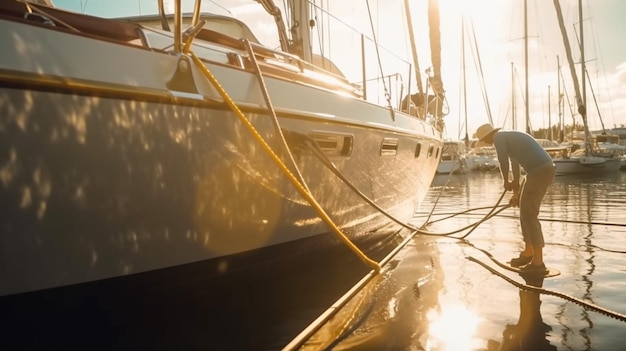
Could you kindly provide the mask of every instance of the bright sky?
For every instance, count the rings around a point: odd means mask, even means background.
[[[441,21],[442,77],[450,109],[446,122],[445,137],[449,139],[463,138],[465,134],[467,108],[467,128],[470,138],[478,126],[489,121],[484,95],[488,101],[494,125],[508,129],[526,130],[524,93],[525,89],[523,0],[439,0]],[[583,0],[583,19],[586,66],[591,82],[587,84],[587,107],[591,130],[616,127],[626,125],[626,40],[622,39],[626,31],[626,0]],[[529,109],[531,128],[536,130],[558,122],[558,56],[564,81],[561,85],[561,93],[565,89],[565,107],[562,115],[567,125],[572,123],[572,111],[576,110],[573,86],[553,3],[549,0],[526,0],[528,11],[528,43]],[[379,41],[386,47],[395,51],[399,46],[410,62],[410,47],[400,42],[407,40],[405,16],[401,13],[404,0],[369,0]],[[56,6],[103,17],[114,17],[156,13],[156,0],[52,0]],[[410,0],[419,63],[422,72],[431,65],[427,17],[427,0]],[[318,4],[331,5],[342,22],[368,31],[370,26],[364,1],[330,1],[316,0]],[[571,46],[576,72],[580,79],[580,51],[576,43],[578,28],[578,0],[560,0]],[[234,6],[232,14],[246,22],[254,21],[264,11],[255,0],[219,0],[214,2],[226,7]],[[465,19],[465,73],[467,94],[463,94],[463,76],[461,66],[461,13]],[[268,37],[274,33],[274,28],[253,26],[255,32],[262,42],[275,47],[277,41]],[[512,123],[512,103],[515,99],[516,127]],[[189,11],[193,6],[193,0],[183,0],[183,4]],[[476,64],[476,46],[483,69]],[[384,34],[393,33],[393,39],[385,39]],[[339,48],[334,48],[333,60],[337,57]],[[513,88],[516,92],[513,100]]]

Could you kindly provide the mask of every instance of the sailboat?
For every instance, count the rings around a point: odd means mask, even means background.
[[[574,151],[568,158],[555,158],[554,163],[556,167],[556,175],[583,174],[601,174],[616,171],[620,169],[620,159],[612,155],[606,155],[599,152],[598,148],[594,146],[594,139],[589,130],[587,118],[586,97],[586,79],[585,56],[583,29],[582,4],[582,0],[578,0],[581,62],[581,72],[582,90],[578,84],[578,79],[575,70],[570,46],[565,27],[561,8],[558,0],[553,0],[562,37],[570,70],[574,85],[578,107],[578,112],[581,116],[583,122],[584,142],[584,148]]]
[[[162,1],[158,1],[159,15],[117,19],[96,17],[58,8],[50,1],[35,2],[0,0],[0,146],[0,312],[10,326],[3,326],[3,343],[20,342],[25,348],[99,341],[103,348],[114,349],[121,345],[145,346],[139,335],[147,332],[156,343],[170,330],[187,321],[196,310],[202,333],[193,336],[207,345],[237,347],[242,340],[220,340],[228,330],[246,327],[258,313],[270,318],[275,312],[259,312],[326,285],[312,277],[339,271],[348,276],[337,287],[354,283],[369,271],[381,269],[378,263],[415,229],[406,224],[423,200],[434,177],[442,148],[441,115],[402,112],[387,94],[380,100],[365,84],[374,78],[366,76],[355,84],[339,73],[322,67],[328,60],[312,52],[310,5],[295,0],[287,3],[296,7],[288,24],[271,0],[258,1],[276,21],[281,49],[263,46],[246,24],[227,14],[203,13],[198,0],[192,13],[183,13],[181,0],[174,1],[174,13],[166,14]]]
[[[464,141],[456,141],[446,140],[444,143],[440,160],[437,169],[438,174],[464,173],[468,170],[465,158],[467,153]]]

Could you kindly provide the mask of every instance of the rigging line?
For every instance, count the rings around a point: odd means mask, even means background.
[[[626,322],[626,315],[608,309],[590,302],[556,291],[544,288],[541,288],[526,284],[522,284],[497,271],[483,262],[473,257],[468,256],[467,259],[480,265],[488,270],[493,274],[498,276],[518,288],[524,290],[553,296],[561,298],[579,305],[585,308],[616,319],[623,322]],[[502,265],[494,258],[490,257],[493,261],[499,265]],[[480,251],[485,252],[484,250],[480,249]]]
[[[438,222],[452,218],[460,215],[467,214],[470,212],[477,210],[487,209],[491,209],[494,207],[492,206],[487,206],[489,207],[485,207],[469,209],[459,212],[453,213],[447,212],[449,213],[437,213],[434,215],[445,215],[446,217],[441,218],[431,221],[428,222],[428,224],[432,224]],[[499,205],[495,207],[511,207],[508,205]]]
[[[591,83],[591,79],[588,70],[586,70],[585,73],[587,77],[588,82],[587,82],[591,91],[592,96],[596,110],[598,114],[598,117],[600,121],[602,128],[603,131],[607,131],[606,130],[599,107],[598,102],[596,98],[595,92]]]
[[[270,113],[272,122],[275,129],[281,142],[281,146],[282,146],[294,171],[297,176],[299,181],[305,189],[306,191],[310,193],[308,186],[297,165],[293,155],[286,141],[278,120],[278,118],[262,75],[261,70],[256,59],[252,46],[249,40],[245,39],[243,41],[248,54],[253,65],[258,84],[266,104],[266,107]]]
[[[480,221],[468,232],[462,236],[461,235],[460,239],[464,239],[468,236],[481,224],[488,219],[489,219],[497,214],[501,212],[508,207],[504,207],[496,211],[496,209],[499,204],[502,200],[507,191],[505,189],[502,194],[495,206],[493,207],[492,211],[488,213],[488,214],[484,219]]]
[[[398,219],[383,209],[377,204],[363,193],[339,171],[335,165],[323,152],[315,141],[310,137],[300,133],[289,132],[292,137],[296,135],[302,139],[304,143],[323,164],[356,194],[381,213],[398,224],[408,229],[416,231],[420,229],[408,223],[406,223]]]
[[[608,83],[606,75],[606,65],[603,58],[604,56],[602,50],[602,48],[597,39],[598,36],[596,31],[595,26],[593,21],[591,21],[591,29],[594,46],[594,51],[598,52],[599,60],[601,64],[601,69],[603,73],[604,78],[604,82],[608,87]],[[607,98],[608,96],[609,109],[613,118],[613,123],[614,127],[616,126],[615,119],[611,95],[611,90],[607,88],[606,92]],[[587,12],[591,12],[592,10],[591,6],[587,6]],[[589,17],[593,19],[593,13]]]
[[[205,78],[207,78],[223,99],[225,104],[230,108],[244,125],[248,131],[275,163],[287,178],[310,204],[320,217],[351,251],[368,266],[378,273],[381,268],[379,264],[368,257],[353,243],[349,239],[333,221],[323,208],[298,180],[265,140],[247,118],[228,94],[217,79],[200,58],[191,51],[186,52],[192,59]],[[254,55],[250,60],[255,60]]]
[[[542,218],[537,218],[541,221],[552,222],[566,223],[581,224],[596,225],[611,226],[626,227],[626,224],[622,223],[601,222],[593,221],[588,221],[566,220],[562,219]],[[518,216],[504,215],[500,216],[502,217],[519,218]]]
[[[314,6],[310,5],[312,10],[311,13],[314,13],[313,17],[315,21],[315,26],[317,30],[317,35],[319,39],[318,41],[318,48],[320,52],[320,56],[322,68],[329,70],[327,71],[332,71],[332,69],[326,67],[326,59],[325,50],[324,23],[323,18],[324,20],[323,11],[321,16],[318,18],[318,9]],[[328,57],[331,57],[329,52]],[[330,52],[330,46],[329,49]]]
[[[417,54],[417,50],[414,35],[414,31],[412,21],[412,16],[411,16],[409,0],[404,0],[404,4],[405,14],[409,35],[414,66],[414,69],[416,77],[416,84],[418,89],[418,93],[424,94],[421,75],[419,62]]]
[[[437,197],[436,198],[432,208],[428,216],[425,221],[425,223],[419,228],[422,229],[428,224],[431,217],[434,211],[443,192],[451,178],[452,172],[450,172],[448,176]]]
[[[562,84],[563,94],[565,98],[567,101],[567,105],[570,112],[570,116],[572,119],[572,126],[571,130],[572,134],[572,141],[573,139],[573,134],[575,127],[576,122],[575,118],[575,114],[573,110],[572,111],[572,106],[565,82],[565,80],[562,72],[560,73],[560,77]],[[565,115],[565,111],[562,113]],[[564,119],[566,117],[564,116],[563,116]]]
[[[586,82],[590,88],[595,107],[598,114],[598,117],[601,124],[602,128],[603,131],[607,131],[604,124],[596,97],[593,87],[591,78],[587,69],[585,69],[584,72],[586,78]],[[580,47],[581,43],[581,42],[577,32],[575,32],[576,38],[579,45]]]
[[[309,3],[311,6],[319,10],[329,19],[327,22],[330,28],[330,24],[329,20],[331,19],[335,20],[339,24],[341,24],[352,31],[352,32],[359,33],[363,38],[373,42],[375,42],[375,38],[366,35],[357,29],[353,26],[342,20],[333,14],[328,12],[318,5],[314,3]],[[408,63],[404,58],[400,56],[396,53],[390,50],[383,46],[379,47],[388,55],[390,55],[395,58],[406,63]]]
[[[553,0],[554,5],[560,30],[566,53],[566,55],[575,92],[576,99],[578,107],[578,112],[583,120],[585,139],[592,140],[587,124],[587,117],[585,95],[585,75],[581,75],[582,87],[582,91],[580,87],[573,60],[572,53],[567,34],[563,18],[562,10],[558,0]],[[585,143],[585,149],[588,155],[593,153],[590,143]],[[584,71],[584,50],[581,50],[581,65]],[[582,15],[579,8],[580,25],[582,29]]]
[[[609,226],[626,227],[625,223],[600,222],[596,221],[586,221],[568,220],[548,218],[541,218],[541,217],[537,219],[541,221],[552,222],[564,223],[581,224],[594,225],[605,226]],[[454,217],[458,215],[466,214],[471,215],[480,215],[468,213],[474,211],[489,208],[493,208],[490,206],[486,207],[474,208],[470,209],[459,212],[449,212],[435,213],[434,216],[448,216],[429,222],[431,224],[442,220],[447,219]],[[507,215],[498,215],[499,217],[515,219],[519,219],[519,216]],[[424,213],[420,213],[422,214],[414,217],[427,216],[428,214]],[[507,207],[510,205],[498,205],[503,207]]]
[[[493,208],[493,206],[485,206],[483,207],[479,207],[467,209],[460,212],[447,212],[435,213],[434,215],[440,215],[451,216],[447,218],[449,218],[474,211],[480,210],[489,209]],[[428,213],[422,212],[415,212],[417,216],[413,216],[415,217],[428,216]],[[440,220],[436,220],[434,221],[430,223],[433,223],[438,221]],[[503,207],[509,205],[499,205]]]
[[[587,248],[592,247],[605,252],[621,254],[626,254],[626,251],[620,250],[616,250],[608,249],[592,244],[586,245],[579,245]],[[597,222],[566,221],[559,221],[562,222],[568,222],[580,224],[590,224],[610,226],[626,226],[626,224],[607,223]],[[501,215],[499,214],[503,209],[493,214],[485,216],[485,219],[481,220],[482,223],[485,220],[496,216],[506,218],[518,219],[519,217],[515,216],[505,215]],[[472,226],[471,225],[449,233],[441,234],[430,233],[424,232],[424,234],[432,235],[447,236],[459,232]],[[441,220],[448,219],[457,215],[458,214],[452,214],[451,216],[426,223],[431,224]],[[544,219],[539,218],[540,221],[551,221],[556,222],[560,220]],[[503,207],[509,207],[509,205],[500,205]],[[459,215],[463,213],[458,213]],[[561,245],[557,243],[556,245]]]
[[[516,77],[518,78],[516,81],[518,85],[522,99],[522,102],[525,106],[528,98],[529,98],[524,91],[525,91],[525,84],[523,87],[521,81],[522,81],[519,76],[517,69],[515,71]],[[533,131],[532,125],[532,121],[530,119],[526,121],[525,121],[527,125],[528,130],[531,132]]]
[[[366,3],[368,12],[368,16],[372,33],[374,43],[374,47],[376,52],[377,57],[377,61],[381,77],[384,77],[383,69],[379,51],[378,42],[376,38],[376,35],[370,7],[369,0],[366,0]],[[382,82],[384,90],[384,94],[393,120],[395,120],[395,115],[394,110],[391,103],[391,99],[386,83],[384,79],[382,79]]]
[[[419,233],[425,235],[434,236],[447,237],[459,240],[463,240],[481,224],[487,220],[492,218],[502,211],[509,207],[500,208],[500,209],[492,213],[489,213],[477,222],[473,223],[461,228],[448,232],[443,233],[439,233],[429,232],[422,229],[419,230]],[[463,231],[469,229],[471,230],[469,232],[460,237],[455,237],[451,235],[453,235]]]
[[[468,121],[467,100],[467,90],[466,67],[465,32],[465,14],[461,14],[461,47],[462,51],[461,56],[461,66],[462,84],[459,85],[459,91],[463,91],[459,95],[459,106],[461,106],[461,99],[462,97],[463,115],[464,119],[463,124],[465,130],[465,134],[463,139],[466,147],[469,147]],[[461,118],[461,114],[459,114],[459,126],[461,126],[460,120]],[[460,138],[461,129],[457,132],[459,133],[458,137]]]
[[[483,99],[485,103],[486,110],[490,124],[494,124],[487,92],[486,93],[486,89],[485,80],[479,50],[474,25],[472,20],[470,23],[472,31],[473,43],[475,58],[475,62],[478,66],[478,69],[480,74],[481,90],[483,95]]]
[[[453,231],[444,233],[436,233],[427,231],[423,229],[428,223],[427,222],[419,228],[409,223],[406,223],[398,219],[383,209],[372,200],[364,194],[341,173],[334,164],[328,158],[319,147],[319,145],[311,138],[300,133],[290,132],[285,133],[290,139],[290,141],[296,141],[294,137],[299,137],[320,161],[334,174],[348,186],[351,190],[379,212],[398,224],[410,230],[418,232],[419,234],[431,236],[449,236],[460,232],[469,228],[476,227],[488,219],[489,219],[510,206],[503,206],[499,210],[494,212],[502,198],[506,192],[503,193],[495,207],[482,219],[469,225]],[[467,237],[469,233],[462,237]]]

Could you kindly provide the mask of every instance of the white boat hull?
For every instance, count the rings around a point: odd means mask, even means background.
[[[258,349],[261,341],[285,342],[271,338],[276,325],[293,329],[294,336],[372,269],[335,233],[333,226],[373,262],[383,260],[411,231],[405,227],[423,200],[435,174],[442,147],[441,133],[424,120],[363,100],[350,84],[304,65],[296,57],[256,46],[253,61],[240,40],[201,31],[191,50],[201,65],[191,55],[173,51],[173,35],[166,31],[143,28],[126,21],[113,21],[48,9],[33,13],[20,1],[0,1],[0,270],[0,312],[4,321],[2,342],[6,349]],[[324,306],[309,306],[311,294]],[[305,316],[289,315],[297,310]]]
[[[553,159],[556,169],[556,175],[558,176],[574,174],[601,174],[616,171],[620,169],[620,162],[618,158],[598,158],[590,159],[582,157],[574,157],[566,159]]]
[[[455,160],[441,160],[438,165],[437,169],[437,173],[441,174],[445,174],[462,172],[463,168],[462,161],[458,159],[453,159]]]
[[[0,198],[4,214],[1,222],[0,246],[11,249],[2,252],[0,296],[97,281],[202,261],[216,262],[209,274],[218,275],[257,264],[227,259],[231,256],[320,236],[324,245],[341,246],[325,224],[228,107],[197,66],[190,66],[197,93],[172,89],[169,84],[181,62],[176,55],[6,20],[0,20],[0,46],[4,48],[0,63],[3,83],[0,87],[0,138],[3,149]],[[340,228],[351,230],[350,238],[357,243],[371,241],[376,230],[389,224],[390,220],[362,200],[302,145],[307,137],[324,144],[328,157],[357,189],[402,221],[408,221],[428,190],[438,162],[434,152],[441,148],[441,134],[423,121],[396,111],[393,117],[388,109],[351,97],[279,77],[264,78],[283,131],[297,138],[290,148],[312,194]],[[219,62],[206,64],[257,130],[281,156],[286,159],[254,73]],[[208,50],[207,56],[229,62],[226,53]]]

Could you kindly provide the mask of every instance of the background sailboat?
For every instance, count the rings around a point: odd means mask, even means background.
[[[465,36],[467,28],[465,22],[465,17],[461,17],[461,69],[462,81],[460,95],[460,106],[462,106],[463,113],[459,115],[459,131],[464,130],[464,137],[458,136],[458,141],[450,141],[446,142],[450,155],[449,160],[442,156],[442,159],[438,168],[438,173],[449,173],[445,170],[451,169],[451,163],[459,170],[473,171],[474,170],[496,170],[499,166],[493,146],[482,145],[474,140],[470,140],[470,135],[468,131],[468,101],[467,78],[466,51],[466,43],[469,42],[479,77],[478,77],[481,82],[481,90],[485,106],[485,113],[490,124],[493,123],[491,111],[482,73],[482,67],[476,38],[473,26],[472,27],[472,36],[473,40],[467,40]],[[444,145],[444,151],[447,149]]]
[[[587,118],[586,95],[586,76],[582,5],[582,0],[578,0],[579,14],[579,20],[581,64],[581,75],[582,89],[579,87],[578,80],[574,67],[574,62],[572,56],[572,52],[565,28],[561,7],[558,0],[553,0],[559,25],[576,94],[576,99],[578,108],[578,112],[582,118],[584,131],[584,148],[576,151],[568,158],[558,159],[554,159],[557,175],[588,173],[600,174],[619,170],[620,166],[620,162],[618,158],[611,155],[601,154],[598,149],[594,145],[594,140],[589,130]]]

